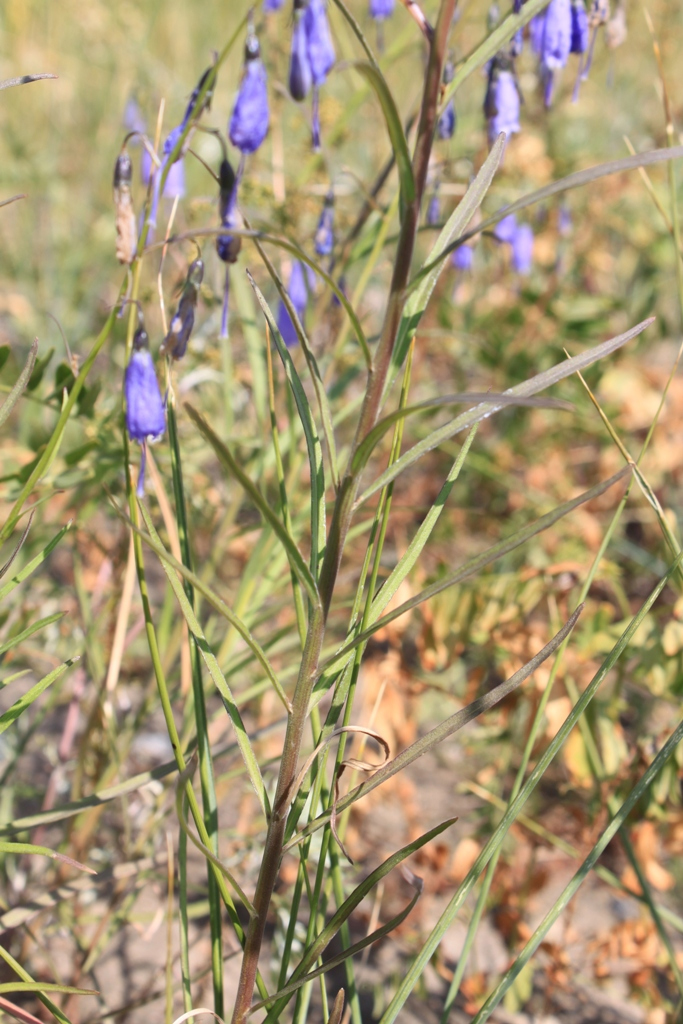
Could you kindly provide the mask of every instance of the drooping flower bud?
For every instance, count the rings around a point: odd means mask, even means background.
[[[326,196],[324,205],[321,213],[316,231],[314,245],[316,253],[320,256],[327,256],[332,253],[334,246],[334,193],[330,190]]]
[[[385,20],[393,14],[395,6],[395,0],[370,0],[370,15],[374,20],[379,21]]]
[[[313,86],[312,127],[312,145],[315,152],[319,151],[321,146],[319,107],[319,92],[336,60],[336,55],[329,27],[325,0],[309,0],[304,16],[308,56]]]
[[[160,348],[160,352],[167,355],[177,361],[184,356],[191,333],[194,325],[195,313],[199,290],[203,278],[204,264],[201,258],[197,258],[189,267],[187,277],[180,298],[177,309],[170,323],[168,332]]]
[[[526,223],[520,223],[517,228],[512,239],[512,262],[514,270],[521,275],[528,275],[531,271],[533,260],[533,252],[534,238],[533,231],[530,225]]]
[[[287,292],[298,317],[302,325],[308,298],[308,292],[304,270],[300,261],[294,259],[287,288]],[[281,299],[279,306],[277,320],[277,326],[287,347],[291,347],[298,344],[299,339],[293,322],[285,304]]]
[[[303,101],[310,91],[312,83],[312,71],[309,58],[305,18],[307,0],[294,0],[294,22],[291,46],[288,84],[291,97],[299,102]]]
[[[544,98],[546,107],[550,106],[553,94],[555,71],[566,66],[571,49],[572,37],[572,23],[571,0],[551,0],[546,9],[532,19],[530,27],[532,50],[539,56],[542,81],[544,85]]]
[[[587,50],[589,41],[589,32],[588,15],[584,4],[584,0],[572,0],[571,11],[571,46],[570,48],[572,53],[582,54]]]
[[[444,140],[452,138],[455,132],[456,126],[456,114],[453,100],[451,97],[440,116],[437,123],[437,135],[440,140]],[[452,81],[454,77],[454,65],[452,60],[448,59],[445,63],[443,72],[442,81],[443,87],[448,86]]]
[[[426,219],[427,225],[432,226],[439,224],[441,213],[440,206],[440,202],[437,189],[435,190],[429,202],[427,210]]]
[[[241,228],[243,223],[237,207],[238,179],[229,161],[225,158],[221,164],[219,174],[220,191],[219,198],[219,211],[222,228]],[[218,235],[216,241],[217,254],[223,262],[232,263],[236,262],[241,248],[242,239],[240,235],[226,234]]]
[[[200,104],[198,103],[200,94],[206,83],[208,78],[214,68],[212,66],[204,71],[188,102],[181,126],[183,130],[191,119],[196,120],[200,117],[203,112],[210,109],[214,91],[213,83],[207,90]]]
[[[231,141],[242,153],[251,154],[259,148],[267,135],[269,124],[269,109],[267,89],[267,75],[261,58],[259,41],[251,29],[248,33],[245,48],[245,66],[229,127],[229,136]]]
[[[116,257],[122,264],[130,264],[133,260],[137,246],[137,228],[131,193],[132,175],[132,162],[125,147],[117,158],[115,166],[113,180],[114,200],[116,215]]]
[[[520,131],[520,96],[511,61],[508,57],[500,54],[491,62],[487,90],[484,105],[484,111],[488,121],[488,136],[491,145],[502,131],[509,135]]]
[[[453,267],[457,270],[462,272],[471,270],[473,263],[473,247],[467,243],[463,243],[454,250],[451,259]]]
[[[144,492],[144,476],[147,440],[162,435],[165,430],[165,412],[154,364],[149,349],[149,340],[143,325],[136,330],[133,341],[133,349],[125,374],[124,387],[126,407],[126,427],[130,438],[143,446],[137,492],[140,497]]]

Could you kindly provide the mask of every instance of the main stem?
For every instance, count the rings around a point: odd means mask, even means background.
[[[430,52],[413,163],[416,198],[406,206],[400,234],[387,309],[374,365],[370,372],[355,438],[345,475],[340,485],[319,580],[320,603],[312,609],[305,646],[288,722],[272,815],[268,828],[259,876],[253,901],[257,916],[250,921],[246,937],[241,971],[232,1024],[244,1024],[250,1008],[268,911],[280,865],[289,802],[294,795],[291,791],[296,775],[311,691],[317,675],[327,619],[345,541],[349,528],[358,485],[350,470],[354,451],[377,421],[384,387],[403,311],[435,127],[445,53],[456,0],[442,0]]]

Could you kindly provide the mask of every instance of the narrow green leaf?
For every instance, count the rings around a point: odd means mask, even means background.
[[[27,565],[12,577],[4,586],[0,588],[0,600],[7,596],[16,586],[22,582],[38,568],[47,558],[71,527],[72,523],[70,520],[38,555],[33,558]]]
[[[464,196],[440,233],[426,261],[426,269],[418,275],[419,283],[412,291],[403,310],[396,343],[392,355],[391,368],[385,387],[386,394],[404,360],[410,343],[445,265],[443,257],[453,239],[463,234],[486,195],[502,159],[505,147],[505,136],[500,134],[487,158]]]
[[[314,606],[320,606],[320,601],[317,585],[298,548],[279,518],[273,511],[258,489],[240,467],[230,452],[199,412],[190,403],[184,403],[188,413],[205,438],[210,443],[221,462],[236,479],[272,528],[285,549],[293,570],[298,577]]]
[[[473,1019],[471,1024],[484,1024],[500,1001],[538,948],[554,923],[567,906],[604,851],[626,821],[629,815],[670,758],[675,754],[676,749],[683,739],[683,720],[675,730],[647,768],[639,781],[634,787],[562,893],[547,913],[513,963]]]
[[[559,632],[527,663],[504,682],[451,716],[430,731],[376,771],[372,777],[354,789],[339,801],[336,808],[339,813],[392,777],[486,711],[516,689],[549,657],[556,651],[572,630],[583,608],[581,604]],[[332,812],[326,811],[315,819],[299,833],[289,845],[293,845],[328,822]]]
[[[200,624],[188,599],[183,586],[175,571],[164,557],[162,564],[167,577],[181,608],[182,612],[212,679],[222,699],[227,712],[233,724],[237,741],[250,779],[263,810],[266,814],[267,802],[262,776],[241,716],[231,691],[201,628]],[[139,502],[140,510],[150,535],[157,545],[162,546],[151,517],[143,502]]]
[[[97,996],[100,993],[96,990],[84,989],[52,983],[42,982],[10,982],[0,984],[0,993],[25,992],[33,992],[37,993],[46,992],[55,992],[64,994]]]
[[[328,923],[305,951],[301,960],[293,972],[285,988],[266,1001],[256,1004],[252,1009],[256,1009],[266,1005],[283,995],[291,993],[303,983],[303,977],[321,955],[344,923],[362,901],[387,874],[411,855],[454,824],[457,818],[451,818],[425,833],[389,857],[359,884],[337,910]],[[281,1011],[280,1006],[274,1006],[265,1021],[276,1021]]]
[[[38,339],[33,340],[27,361],[16,382],[0,409],[0,427],[4,424],[27,385],[35,364],[38,347]]]
[[[98,874],[95,870],[66,855],[43,846],[28,843],[14,842],[0,840],[0,854],[8,854],[21,855],[25,854],[45,856],[51,859],[60,861],[92,875]]]
[[[540,757],[515,800],[511,802],[501,821],[439,919],[417,957],[412,963],[381,1020],[380,1024],[393,1024],[427,964],[471,891],[477,879],[501,845],[508,831],[569,734],[590,703],[601,684],[628,646],[641,623],[678,567],[680,555],[651,593],[612,649],[549,745]]]
[[[356,507],[400,475],[404,470],[417,461],[426,453],[463,430],[488,417],[502,408],[494,402],[479,405],[436,430],[410,449],[378,477],[357,499]],[[649,318],[628,331],[565,361],[505,391],[504,395],[527,396],[534,395],[617,350],[638,335],[654,322],[654,318]]]
[[[0,645],[0,657],[10,650],[48,625],[61,619],[67,613],[63,612],[58,612],[35,622],[21,632],[8,639],[4,644]]]
[[[349,641],[331,658],[323,664],[321,671],[326,673],[335,668],[359,645],[363,643],[377,631],[407,612],[452,586],[474,575],[490,564],[517,548],[539,533],[544,531],[579,506],[603,493],[620,480],[631,474],[631,466],[626,466],[607,480],[559,506],[465,563],[455,571],[447,575],[408,600],[381,618],[374,621],[371,627]]]
[[[6,711],[0,717],[0,734],[4,732],[39,696],[69,668],[80,659],[80,655],[68,660],[44,677]]]
[[[346,65],[357,71],[372,87],[380,103],[396,161],[399,177],[403,203],[408,205],[415,201],[416,189],[407,142],[399,114],[395,102],[386,82],[377,65],[363,61],[354,61]]]
[[[248,277],[267,322],[280,357],[296,404],[306,441],[309,461],[311,498],[310,502],[311,514],[311,549],[310,568],[316,580],[319,572],[319,563],[325,548],[326,533],[325,480],[321,445],[312,412],[302,384],[271,310],[248,270]],[[326,405],[330,432],[332,427],[327,400],[317,366],[314,359],[312,372],[317,392],[319,387],[324,395],[321,411]],[[332,444],[331,453],[335,452],[333,434],[328,436],[328,447]],[[299,320],[293,307],[290,314],[294,313],[293,322]],[[304,338],[304,343],[308,348],[308,343]]]

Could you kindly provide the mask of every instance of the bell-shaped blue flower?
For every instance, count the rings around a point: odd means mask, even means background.
[[[308,292],[304,270],[300,261],[293,260],[290,277],[287,287],[287,292],[299,320],[303,323],[308,297]],[[281,299],[279,306],[277,320],[277,326],[287,347],[291,347],[298,344],[299,339],[293,322],[285,304]]]
[[[555,70],[566,66],[571,49],[572,27],[571,0],[551,0],[545,10],[533,18],[531,24],[531,38],[532,48],[538,55],[543,65],[550,70]]]
[[[149,341],[145,329],[141,325],[136,332],[133,341],[133,350],[125,373],[124,386],[126,409],[126,426],[130,439],[142,444],[142,455],[137,492],[140,497],[144,492],[144,476],[147,440],[162,435],[165,430],[165,410],[153,361],[149,349]]]
[[[293,99],[300,102],[308,95],[312,84],[312,71],[309,57],[305,17],[304,0],[295,0],[294,22],[291,45],[288,84],[290,93]]]
[[[510,61],[499,56],[492,61],[489,73],[489,79],[484,108],[488,123],[488,134],[491,145],[500,133],[504,132],[509,135],[520,131],[520,95]]]
[[[512,239],[512,261],[513,267],[518,274],[523,275],[528,275],[531,271],[533,260],[533,252],[534,238],[533,231],[530,225],[526,223],[520,223],[517,228]]]
[[[395,0],[370,0],[370,14],[373,19],[377,21],[385,20],[393,14],[395,6]]]
[[[256,36],[251,30],[248,35],[245,50],[245,67],[229,126],[229,137],[234,146],[243,153],[250,154],[256,151],[262,144],[267,134],[269,126],[269,109],[267,89],[267,76],[260,54],[260,46]]]
[[[327,256],[332,253],[334,246],[334,194],[330,191],[327,196],[320,216],[315,236],[314,245],[316,253],[320,256]]]
[[[336,60],[336,55],[330,31],[325,0],[309,0],[304,16],[309,62],[311,70],[313,85],[320,87],[325,81]]]
[[[571,11],[571,40],[570,51],[573,53],[582,54],[587,50],[589,41],[589,28],[588,15],[583,0],[572,0]]]

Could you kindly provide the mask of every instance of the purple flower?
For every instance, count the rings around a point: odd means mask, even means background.
[[[263,13],[271,13],[277,11],[283,7],[285,0],[264,0],[263,5]]]
[[[508,243],[512,243],[514,237],[517,230],[516,214],[512,213],[501,219],[494,227],[493,232],[496,239],[501,242]]]
[[[140,443],[143,448],[137,490],[139,497],[144,493],[144,476],[147,439],[160,436],[165,430],[165,412],[154,365],[149,349],[149,341],[145,329],[141,325],[136,332],[133,341],[133,350],[125,373],[124,386],[126,406],[126,426],[130,439]]]
[[[472,268],[473,260],[473,249],[471,245],[464,243],[454,250],[452,256],[452,264],[455,269],[462,272],[468,271]]]
[[[330,191],[327,196],[321,213],[316,231],[314,244],[316,253],[320,256],[326,256],[332,253],[334,246],[334,194]]]
[[[370,0],[370,14],[373,19],[379,21],[383,20],[391,16],[395,7],[395,0]]]
[[[426,222],[429,226],[433,226],[439,223],[441,213],[440,208],[440,203],[437,191],[435,191],[430,200],[428,205],[426,217]]]
[[[543,12],[532,19],[531,26],[531,38],[532,48],[546,68],[552,71],[566,66],[571,48],[572,30],[571,0],[551,0]]]
[[[488,119],[488,131],[489,141],[491,145],[502,131],[509,135],[520,131],[519,115],[520,111],[520,97],[516,81],[509,62],[499,57],[492,61],[484,107],[485,114]]]
[[[325,0],[309,0],[304,16],[308,56],[312,77],[313,84],[319,87],[324,83],[337,58],[331,36],[327,15]]]
[[[213,96],[213,84],[206,92],[202,100],[201,106],[198,106],[198,102],[199,96],[213,68],[208,68],[203,73],[189,100],[181,125],[181,130],[185,128],[188,123],[191,119],[198,119],[205,109],[210,109],[211,103]]]
[[[588,15],[585,8],[583,0],[573,0],[571,7],[571,53],[583,54],[588,49],[589,35],[589,30]]]
[[[300,102],[307,96],[312,84],[312,71],[308,52],[307,37],[304,17],[306,13],[301,7],[297,8],[295,0],[295,6],[294,23],[291,46],[288,84],[290,93],[293,99]]]
[[[234,146],[243,153],[250,154],[256,151],[262,144],[267,134],[269,126],[269,110],[267,90],[267,76],[260,54],[260,46],[254,32],[248,34],[245,50],[245,67],[229,126],[229,137]]]
[[[219,199],[219,211],[222,228],[242,228],[242,221],[237,208],[237,194],[239,181],[229,161],[226,159],[222,161],[219,173],[220,190]],[[223,262],[230,263],[236,262],[241,248],[242,236],[225,233],[218,235],[216,239],[216,247],[218,256]]]
[[[160,351],[177,361],[184,356],[194,324],[196,306],[198,298],[198,294],[204,271],[204,262],[198,257],[189,267],[187,276],[176,311],[170,323],[168,332],[161,346]]]
[[[303,322],[308,297],[308,293],[304,271],[300,261],[294,259],[287,289],[288,294],[299,320]],[[278,328],[287,347],[291,347],[298,344],[299,339],[295,326],[282,299],[279,305],[277,321]]]
[[[456,114],[453,100],[451,98],[437,121],[437,135],[440,140],[446,140],[452,138],[455,132],[456,124]]]
[[[531,271],[533,259],[533,250],[534,238],[533,231],[530,225],[526,223],[520,223],[512,239],[512,263],[516,272],[521,275],[528,275]]]

